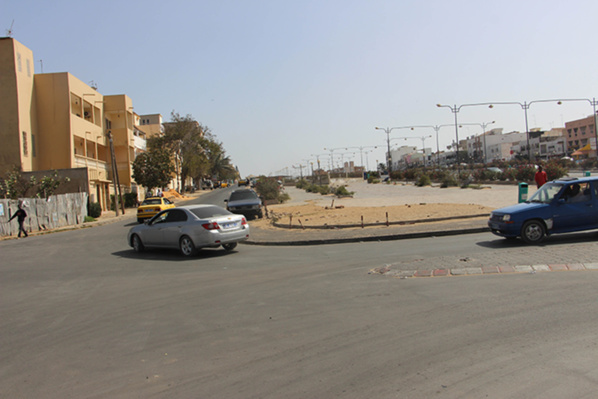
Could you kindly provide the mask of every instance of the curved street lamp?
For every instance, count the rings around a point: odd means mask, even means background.
[[[462,123],[461,122],[460,127],[466,125],[473,125],[482,127],[483,144],[484,148],[483,152],[484,158],[484,164],[485,166],[487,162],[486,147],[486,127],[491,124],[495,124],[495,120],[491,122],[483,123]]]
[[[492,109],[496,105],[519,105],[524,111],[526,132],[528,160],[531,164],[531,151],[529,137],[528,116],[527,111],[532,104],[537,103],[546,103],[553,102],[560,106],[563,102],[576,101],[588,101],[593,108],[594,126],[594,131],[596,143],[596,155],[598,159],[598,122],[596,112],[596,106],[598,103],[595,98],[590,99],[588,98],[575,98],[571,99],[552,99],[534,100],[529,102],[525,101],[523,103],[519,102],[490,102],[471,104],[464,104],[459,106],[455,105],[454,106],[437,104],[437,107],[445,107],[450,108],[455,115],[455,125],[457,128],[457,114],[462,107],[473,106],[487,106]],[[458,139],[458,132],[456,132],[457,137]]]

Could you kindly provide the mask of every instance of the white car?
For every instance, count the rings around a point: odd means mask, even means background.
[[[244,216],[234,214],[217,205],[190,205],[165,210],[160,212],[144,224],[132,227],[128,233],[127,242],[136,252],[142,252],[146,247],[165,248],[178,248],[184,256],[190,256],[195,255],[198,249],[206,247],[216,248],[220,246],[229,251],[236,247],[237,243],[248,239],[250,228]]]

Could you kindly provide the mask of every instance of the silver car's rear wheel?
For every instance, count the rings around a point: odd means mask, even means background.
[[[144,251],[144,246],[140,238],[137,234],[134,234],[132,237],[132,245],[134,250],[139,253]]]
[[[224,244],[222,245],[225,250],[230,251],[237,247],[237,243],[227,243],[229,244]]]
[[[181,253],[185,256],[191,256],[195,254],[196,253],[196,249],[194,244],[192,240],[187,236],[183,236],[180,240],[179,245]]]

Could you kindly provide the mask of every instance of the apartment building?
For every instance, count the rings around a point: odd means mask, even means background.
[[[67,72],[58,73],[34,74],[33,52],[13,38],[0,38],[0,138],[3,144],[0,148],[0,169],[2,173],[14,166],[18,166],[25,172],[48,170],[86,168],[88,181],[84,184],[92,202],[99,202],[104,210],[110,209],[110,194],[115,192],[114,180],[118,181],[123,192],[135,191],[137,187],[132,177],[132,163],[137,152],[145,148],[145,132],[135,128],[132,100],[126,95],[103,95],[94,88]],[[116,160],[116,176],[113,172],[112,158]]]
[[[596,141],[595,120],[593,115],[588,116],[588,117],[568,122],[565,123],[565,127],[567,140],[567,145],[570,151],[578,150],[590,143],[591,149],[596,149]]]

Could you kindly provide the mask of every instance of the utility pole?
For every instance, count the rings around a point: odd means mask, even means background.
[[[110,130],[108,130],[107,135],[109,139],[110,148],[112,161],[112,165],[113,179],[115,194],[115,210],[116,216],[118,216],[119,202],[123,215],[125,214],[124,202],[123,202],[118,172],[116,160],[112,135]]]

